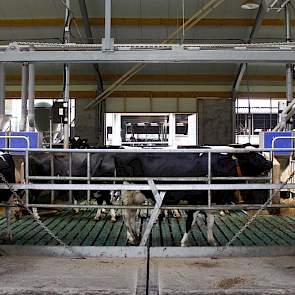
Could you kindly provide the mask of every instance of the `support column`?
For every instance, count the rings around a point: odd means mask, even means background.
[[[5,67],[3,62],[1,62],[0,65],[0,127],[2,131],[2,126],[5,120]]]
[[[102,46],[103,50],[107,51],[109,50],[113,50],[114,41],[112,37],[111,39],[111,9],[112,4],[111,0],[105,0],[105,35],[103,39],[102,40]]]
[[[28,101],[29,99],[28,106],[28,117],[29,127],[29,131],[35,131],[35,113],[34,109],[35,91],[35,65],[32,63],[30,63],[28,67],[29,67],[29,71],[28,88]]]
[[[173,113],[169,114],[169,127],[168,144],[169,146],[176,147],[176,135],[175,137],[176,133],[176,120],[175,115],[176,114]]]
[[[286,91],[287,105],[289,105],[293,99],[293,81],[292,64],[287,64],[286,67]],[[291,42],[291,29],[290,10],[290,5],[288,2],[285,6],[285,28],[286,38],[286,42]],[[292,124],[289,123],[285,125],[286,130],[291,130],[292,128]],[[283,120],[286,119],[284,116]]]
[[[70,126],[70,102],[69,104],[70,98],[70,65],[65,63],[64,68],[64,99],[66,110],[64,118],[64,147],[65,149],[69,148]],[[69,9],[70,5],[70,0],[66,0],[65,22],[64,35],[64,43],[69,43],[70,41],[70,26],[69,28],[70,20],[69,22],[70,17],[70,13]]]
[[[29,68],[28,63],[24,63],[22,66],[22,71],[21,90],[21,118],[19,128],[20,131],[26,131],[27,121],[27,117],[28,113],[27,109],[28,91],[28,78]]]

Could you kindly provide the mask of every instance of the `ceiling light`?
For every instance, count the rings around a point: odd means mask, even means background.
[[[257,1],[251,0],[245,0],[247,1],[243,1],[242,5],[241,3],[241,8],[244,9],[252,10],[253,9],[257,9],[259,7],[259,3],[258,5]]]

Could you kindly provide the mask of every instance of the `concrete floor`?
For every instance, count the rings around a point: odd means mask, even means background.
[[[59,294],[141,294],[146,294],[146,259],[123,259],[91,258],[83,259],[40,257],[2,257],[0,259],[0,294],[48,294],[52,295]],[[277,294],[295,294],[295,256],[288,257],[240,258],[217,259],[201,258],[166,258],[160,259],[152,258],[150,265],[150,275],[149,294]]]

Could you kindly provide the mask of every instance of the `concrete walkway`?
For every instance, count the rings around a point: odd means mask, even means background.
[[[83,259],[40,257],[20,257],[0,257],[0,294],[48,294],[52,295],[59,294],[139,294],[146,294],[146,259],[123,259],[91,258]],[[230,258],[226,259],[188,258],[179,258],[151,259],[150,266],[150,273],[149,294],[283,294],[295,294],[295,257],[266,257],[262,258]]]

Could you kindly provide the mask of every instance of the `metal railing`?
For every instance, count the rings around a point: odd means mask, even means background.
[[[248,153],[254,151],[272,153],[276,151],[290,151],[295,149],[291,148],[278,149],[272,148],[247,150],[249,149],[231,149],[227,148],[223,149],[174,149],[169,150],[139,149],[134,150],[114,149],[88,149],[84,150],[62,149],[15,149],[7,148],[6,151],[21,151],[25,153],[25,183],[21,184],[12,184],[12,188],[26,190],[26,206],[54,208],[70,208],[74,207],[89,208],[124,208],[118,205],[111,206],[101,205],[37,204],[30,204],[29,199],[29,190],[48,190],[55,191],[59,190],[68,191],[87,191],[87,200],[89,201],[91,191],[104,190],[152,190],[149,181],[160,181],[164,182],[168,181],[173,183],[165,184],[166,183],[155,184],[157,190],[165,192],[170,191],[185,190],[208,191],[208,206],[198,206],[198,208],[209,210],[220,208],[220,206],[213,205],[211,201],[212,197],[212,191],[229,190],[272,190],[281,188],[281,184],[273,184],[270,177],[216,177],[212,176],[211,163],[213,153]],[[198,153],[208,153],[208,175],[203,177],[99,177],[91,176],[91,154],[99,153],[103,154],[110,153],[118,154],[123,153]],[[37,153],[51,154],[53,159],[54,154],[69,154],[69,176],[54,176],[54,166],[52,163],[50,176],[33,176],[29,174],[30,159],[29,155]],[[87,172],[85,176],[72,176],[72,155],[76,153],[87,155]],[[227,205],[222,208],[233,209],[245,209],[244,205]],[[237,180],[242,181],[264,181],[264,183],[235,183]],[[230,180],[234,183],[223,183],[225,184],[212,183],[217,180]],[[289,183],[284,186],[285,189],[295,189],[295,183]],[[192,206],[172,206],[173,209],[180,208],[178,209],[192,208]],[[284,205],[273,204],[269,207],[279,208],[288,207]],[[136,182],[133,184],[113,183],[114,182],[131,181]],[[246,205],[250,208],[257,208],[260,206],[252,205]],[[108,181],[111,183],[96,183],[100,181]],[[0,189],[6,188],[4,184],[0,184]],[[67,182],[69,183],[52,183],[55,181]],[[83,181],[86,183],[72,183],[76,181]],[[135,208],[142,208],[142,206],[132,206]],[[147,182],[138,184],[136,181]],[[194,183],[180,183],[189,181]],[[34,183],[37,179],[39,183]]]

